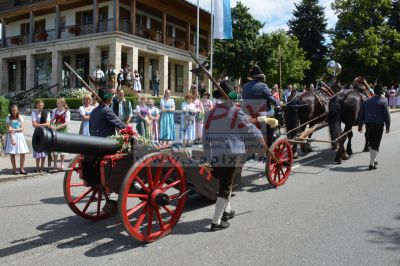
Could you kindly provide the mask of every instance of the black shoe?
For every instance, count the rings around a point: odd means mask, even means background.
[[[378,168],[374,165],[369,165],[369,169],[368,167],[369,170],[374,170]]]
[[[230,212],[224,212],[222,217],[221,220],[224,221],[228,221],[230,219],[234,218],[235,214],[235,211],[231,210]]]
[[[228,228],[230,226],[229,222],[221,221],[221,223],[219,224],[213,224],[212,222],[210,230],[212,232],[222,230]]]
[[[374,167],[377,168],[378,162],[376,160],[374,163]]]

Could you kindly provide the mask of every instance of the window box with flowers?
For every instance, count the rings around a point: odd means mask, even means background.
[[[21,40],[20,40],[19,36],[15,36],[10,39],[11,44],[18,45],[19,45]]]
[[[81,30],[79,26],[72,26],[69,28],[69,32],[73,34],[75,34],[75,36],[81,35],[80,34]]]
[[[44,31],[36,33],[36,39],[40,41],[46,41],[48,36],[48,34]]]
[[[178,40],[176,40],[175,43],[175,47],[181,49],[186,49],[186,42]]]

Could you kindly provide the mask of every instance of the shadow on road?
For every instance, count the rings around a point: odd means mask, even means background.
[[[386,250],[396,251],[400,251],[400,226],[396,227],[378,226],[372,230],[366,231],[367,233],[373,237],[372,239],[368,240],[368,242],[376,244],[384,245]],[[400,214],[399,214],[393,218],[399,221],[400,223]]]

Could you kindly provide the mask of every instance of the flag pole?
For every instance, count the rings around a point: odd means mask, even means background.
[[[213,50],[214,37],[213,39],[214,31],[214,2],[215,1],[211,0],[211,31],[210,36],[211,34],[210,51],[210,66],[209,70],[211,77],[213,74],[213,54],[214,48]],[[212,94],[211,93],[212,89],[212,84],[211,80],[209,80],[208,93]]]
[[[197,21],[196,38],[196,57],[199,58],[199,26],[200,15],[199,0],[197,0]],[[197,75],[196,76],[196,91],[199,91],[199,83],[198,85],[199,79]],[[200,65],[195,66],[198,68],[199,66]]]

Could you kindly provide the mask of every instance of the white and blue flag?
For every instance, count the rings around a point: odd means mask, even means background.
[[[215,0],[214,3],[214,19],[213,38],[216,39],[233,39],[232,28],[232,20],[231,13],[230,0]]]

